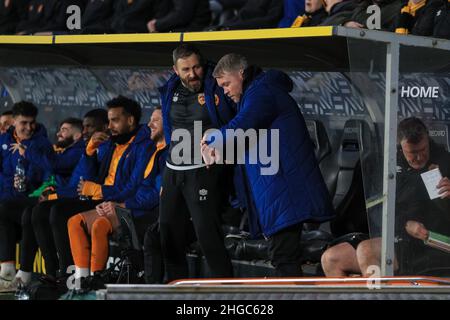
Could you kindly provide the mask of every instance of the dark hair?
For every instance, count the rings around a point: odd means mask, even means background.
[[[106,125],[108,125],[109,122],[108,117],[107,110],[99,108],[88,111],[84,116],[84,118],[91,118],[94,120],[94,124],[96,127],[100,127]]]
[[[175,66],[178,59],[180,59],[188,57],[192,55],[192,54],[196,54],[199,58],[201,64],[203,65],[204,60],[202,55],[198,49],[198,48],[191,44],[184,43],[186,44],[182,44],[175,49],[174,50],[172,55],[173,59],[173,63]]]
[[[12,113],[14,117],[21,115],[21,116],[30,117],[36,118],[36,117],[38,113],[38,109],[33,103],[25,101],[22,101],[15,103],[12,108]]]
[[[154,110],[152,111],[158,110],[162,111],[162,107],[158,105],[159,106],[154,107]]]
[[[81,119],[70,117],[72,118],[67,118],[63,120],[60,124],[60,127],[64,124],[66,123],[71,125],[73,127],[77,129],[81,132],[83,132],[83,123]]]
[[[126,97],[119,95],[119,96],[107,102],[107,108],[109,109],[122,107],[124,110],[126,114],[133,116],[135,120],[135,124],[138,125],[140,122],[142,112],[141,109],[140,105],[135,101]]]
[[[4,111],[0,116],[7,116],[11,115],[12,117],[13,113],[11,110],[7,110],[9,111]]]
[[[411,117],[403,120],[399,123],[398,128],[397,139],[399,145],[405,139],[408,143],[415,144],[419,143],[423,138],[428,136],[428,130],[424,123],[419,119],[415,117]]]

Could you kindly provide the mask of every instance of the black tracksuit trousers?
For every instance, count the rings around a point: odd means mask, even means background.
[[[82,201],[76,198],[71,199],[61,199],[50,201],[46,201],[38,204],[33,209],[31,220],[38,245],[41,249],[46,265],[47,274],[55,275],[57,269],[59,269],[62,275],[66,274],[68,266],[73,265],[73,260],[70,247],[70,242],[68,234],[67,223],[70,217],[74,216],[75,214],[94,209],[96,205],[103,201],[94,201],[90,200]]]
[[[0,202],[0,261],[3,262],[16,260],[16,243],[20,240],[21,245],[20,247],[21,257],[26,257],[25,262],[26,265],[21,266],[21,270],[31,272],[35,256],[37,250],[37,246],[31,226],[25,222],[30,215],[25,213],[30,212],[33,205],[37,202],[37,198],[22,198],[18,199],[8,200]]]
[[[205,167],[196,169],[181,171],[166,168],[163,177],[163,189],[160,201],[160,221],[161,245],[166,271],[167,281],[188,277],[188,268],[186,258],[186,249],[189,244],[188,241],[189,219],[191,219],[197,238],[210,270],[212,277],[232,277],[232,265],[224,244],[220,215],[223,202],[220,195],[219,180],[222,167],[218,165],[213,165],[209,169]]]

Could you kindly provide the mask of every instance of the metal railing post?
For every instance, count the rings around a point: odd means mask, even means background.
[[[393,268],[394,264],[395,211],[396,183],[396,149],[398,98],[399,59],[399,43],[395,41],[387,43],[386,68],[385,109],[384,152],[383,177],[383,192],[384,198],[382,212],[382,236],[381,259],[381,276],[393,276],[394,272]]]

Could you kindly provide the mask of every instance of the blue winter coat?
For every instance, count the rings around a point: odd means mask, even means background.
[[[248,159],[249,151],[245,150],[246,161],[244,165],[247,182],[250,193],[247,198],[254,204],[254,211],[249,204],[249,225],[251,233],[255,237],[261,234],[268,237],[287,227],[301,222],[310,221],[322,222],[331,219],[334,215],[328,192],[315,157],[312,143],[307,131],[304,119],[295,101],[289,94],[293,86],[291,79],[283,72],[273,70],[266,72],[262,72],[248,85],[238,106],[238,114],[225,126],[220,129],[226,142],[225,129],[269,129],[269,134],[274,129],[279,130],[279,169],[274,175],[261,175],[261,168],[266,167],[259,161],[255,164],[249,164]],[[268,145],[268,155],[272,154],[272,146]]]
[[[163,149],[154,151],[158,152],[155,156],[154,164],[149,174],[144,179],[133,196],[129,198],[125,201],[125,207],[132,210],[131,211],[134,217],[139,217],[150,212],[154,208],[159,205],[159,196],[161,185],[161,179],[165,165],[168,147],[167,146]]]
[[[11,144],[16,143],[14,136],[15,127],[11,127],[8,131],[0,136],[0,144],[1,148],[0,157],[0,182],[1,186],[0,197],[0,201],[23,197],[26,197],[28,193],[36,189],[42,184],[44,177],[44,172],[40,167],[21,157],[18,151],[15,152],[9,151]],[[49,153],[53,151],[52,144],[47,138],[47,133],[45,127],[39,124],[38,124],[34,133],[30,139],[24,140],[21,143],[27,147],[26,154],[33,155],[36,153],[41,154]],[[23,161],[26,173],[27,191],[28,192],[22,193],[17,192],[14,188],[14,178],[16,166],[20,157]]]
[[[58,197],[78,197],[77,186],[81,175],[85,180],[89,180],[102,185],[103,200],[108,201],[123,202],[133,194],[142,181],[144,172],[150,158],[156,147],[150,137],[150,129],[145,125],[141,125],[134,140],[124,152],[119,162],[115,176],[114,185],[110,186],[103,185],[107,173],[109,168],[109,160],[115,149],[115,144],[110,140],[103,143],[98,147],[97,153],[92,156],[83,155],[73,173],[68,185],[56,189]]]
[[[77,189],[81,176],[84,180],[88,180],[92,181],[96,179],[97,175],[96,168],[88,164],[89,162],[88,157],[84,151],[81,156],[68,181],[64,182],[57,182],[56,190],[55,191],[58,197],[58,199],[63,198],[78,198],[79,196]]]
[[[35,152],[31,153],[25,152],[25,158],[46,172],[46,177],[54,174],[58,185],[62,185],[66,184],[85,150],[86,144],[84,140],[81,139],[60,153],[55,152],[43,153],[39,153]]]

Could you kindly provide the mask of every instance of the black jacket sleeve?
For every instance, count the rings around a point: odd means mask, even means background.
[[[435,16],[435,24],[433,32],[433,36],[439,38],[449,39],[450,41],[450,2],[448,2],[440,8],[437,12]]]
[[[170,31],[178,27],[181,27],[189,24],[189,22],[193,19],[195,11],[196,3],[198,1],[174,0],[173,3],[173,7],[169,14],[157,20],[156,25],[156,30],[159,32],[165,32]]]
[[[418,16],[411,30],[411,34],[415,35],[424,36],[430,36],[433,34],[434,24],[434,20],[437,12],[442,5],[443,2],[439,0],[429,0],[429,2],[422,8],[421,12],[417,14]]]
[[[248,1],[249,0],[218,0],[218,2],[222,5],[224,9],[239,9],[243,7]]]
[[[232,29],[252,29],[267,28],[276,27],[279,21],[283,15],[283,7],[284,5],[282,0],[271,0],[269,5],[265,14],[251,19],[238,19],[228,24],[223,26]]]

